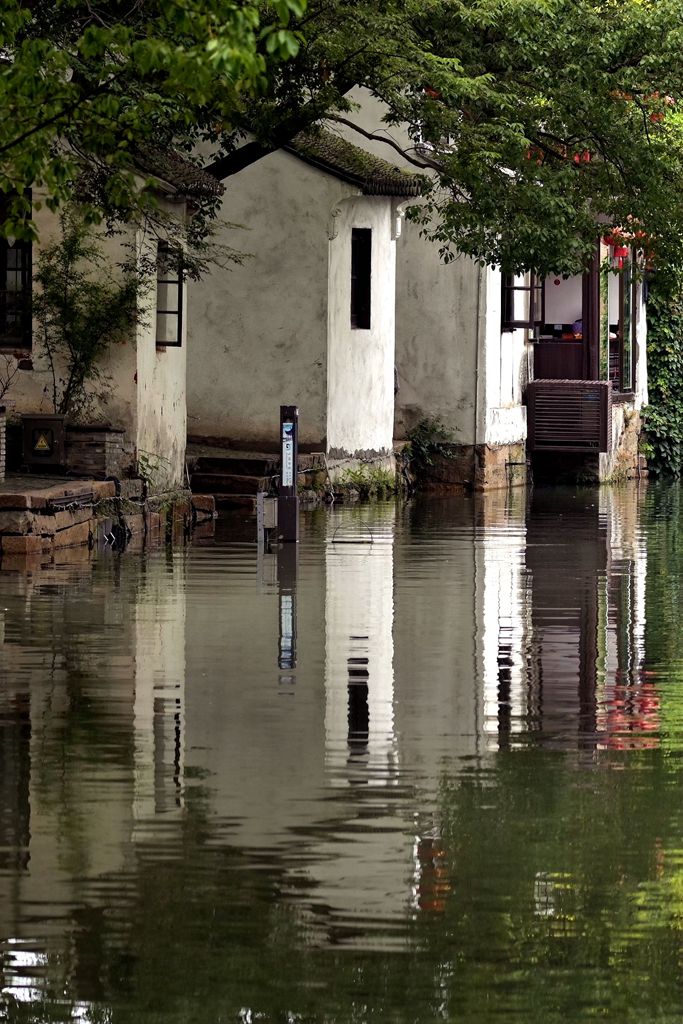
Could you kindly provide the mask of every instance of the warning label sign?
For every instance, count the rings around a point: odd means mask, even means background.
[[[46,434],[41,432],[38,435],[34,445],[34,452],[46,453],[51,451],[51,445]]]

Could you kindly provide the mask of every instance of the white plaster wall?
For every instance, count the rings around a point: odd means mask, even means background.
[[[103,378],[92,406],[92,420],[125,428],[127,439],[135,444],[139,452],[148,453],[157,467],[156,482],[164,486],[183,482],[186,429],[185,379],[186,375],[186,343],[179,349],[157,349],[155,342],[155,281],[140,294],[138,324],[130,338],[113,346],[101,363]],[[39,343],[34,339],[32,355],[33,370],[21,371],[9,395],[18,413],[52,412],[52,385],[48,365]],[[101,273],[116,275],[121,262],[130,258],[133,245],[139,254],[157,242],[130,228],[113,238],[101,236],[100,243],[106,259]],[[35,213],[40,241],[34,245],[33,260],[35,272],[38,266],[41,247],[56,240],[59,232],[58,217],[43,207]],[[172,206],[159,199],[161,208],[177,217],[179,229],[185,206],[176,204]]]
[[[646,304],[643,299],[643,285],[641,281],[636,288],[636,296],[637,314],[636,325],[637,347],[636,363],[635,406],[638,410],[648,404],[647,342],[647,313]]]
[[[104,394],[93,406],[94,420],[124,427],[130,437],[135,438],[137,418],[135,381],[136,365],[136,349],[132,337],[128,342],[114,346],[102,365],[103,374],[110,379],[105,382]],[[14,402],[17,413],[52,412],[52,385],[48,365],[40,345],[34,337],[32,354],[33,370],[21,370],[7,397]],[[40,240],[33,245],[33,268],[37,271],[41,247],[51,243],[59,236],[59,218],[44,206],[34,212]],[[125,233],[115,238],[101,238],[102,248],[107,258],[107,272],[111,273],[119,262],[128,256],[126,246],[132,239],[131,234]],[[35,198],[40,200],[42,195],[36,194]]]
[[[571,324],[582,317],[582,277],[578,275],[568,278],[564,278],[553,275],[545,279],[545,322],[551,324]]]
[[[483,271],[471,260],[463,256],[448,265],[441,262],[437,245],[422,237],[418,225],[407,220],[397,245],[396,310],[396,359],[400,388],[395,401],[395,436],[400,439],[423,418],[441,420],[457,443],[508,443],[526,437],[525,411],[521,407],[522,362],[527,358],[522,331],[500,335],[500,275],[493,271]],[[345,117],[371,133],[402,146],[409,156],[420,158],[404,127],[384,123],[385,106],[360,88],[351,92],[348,97],[359,106]],[[332,128],[354,143],[412,172],[417,169],[390,145],[380,140],[368,140],[348,127],[331,124]],[[487,343],[484,355],[483,331]]]
[[[523,389],[529,373],[529,346],[526,329],[501,332],[501,313],[502,291],[500,271],[489,267],[486,272],[486,282],[484,351],[480,358],[479,383],[479,424],[477,441],[489,444],[507,444],[524,441],[527,433],[526,420],[526,408],[522,405]]]
[[[279,151],[263,159],[228,181],[215,241],[249,254],[243,265],[214,271],[188,289],[188,434],[256,444],[277,441],[280,404],[299,405],[299,441],[322,448],[326,432],[327,392],[328,273],[329,216],[337,203],[355,190],[287,153]],[[244,230],[231,229],[225,222],[244,226]]]
[[[186,437],[187,311],[187,286],[184,287],[184,313],[182,324],[182,345],[178,347],[156,347],[156,280],[140,298],[141,314],[136,333],[136,385],[135,398],[137,409],[136,443],[138,454],[146,464],[156,487],[183,485]],[[141,254],[156,246],[156,241],[139,233],[136,241]]]
[[[478,323],[483,296],[480,292],[480,269],[469,259],[462,257],[447,265],[440,260],[437,245],[420,236],[419,226],[407,220],[397,245],[396,355],[400,389],[396,397],[396,437],[401,438],[423,418],[438,419],[449,430],[457,443],[470,444],[475,442],[475,388]]]
[[[421,235],[419,225],[406,219],[397,247],[396,304],[396,362],[400,388],[395,400],[395,437],[401,440],[421,419],[438,419],[451,433],[456,443],[475,444],[475,390],[478,320],[481,311],[480,270],[472,260],[462,256],[450,264],[444,264],[439,255],[438,246]],[[419,155],[403,126],[388,125],[382,120],[387,108],[364,90],[354,90],[349,97],[360,106],[348,117],[367,131],[396,143],[419,160]],[[386,160],[413,172],[418,169],[385,142],[367,140],[351,130],[340,128],[346,137]]]
[[[383,197],[359,197],[341,202],[334,220],[336,236],[329,241],[328,364],[327,399],[327,451],[334,456],[353,456],[369,452],[382,454],[391,451],[393,440],[394,395],[395,277],[395,242],[392,237],[393,220],[391,199]],[[351,328],[351,235],[353,227],[372,229],[371,268],[371,325],[369,330]]]

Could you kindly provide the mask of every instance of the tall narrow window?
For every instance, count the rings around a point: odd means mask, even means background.
[[[178,347],[182,346],[183,282],[183,274],[180,253],[164,242],[159,242],[157,252],[157,292],[156,315],[156,342],[158,346]]]
[[[31,242],[5,238],[0,238],[0,346],[5,347],[28,348],[31,344],[32,330],[31,313],[32,277],[32,261]],[[5,219],[6,202],[0,197],[0,216]]]
[[[350,315],[351,327],[355,329],[371,329],[371,270],[372,230],[367,228],[353,228],[351,243],[351,311]]]
[[[511,331],[517,328],[524,328],[533,329],[536,324],[542,324],[544,320],[544,279],[531,274],[527,277],[516,277],[511,274],[503,273],[502,278],[502,331]]]

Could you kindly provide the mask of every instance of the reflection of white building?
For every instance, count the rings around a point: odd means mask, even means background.
[[[358,510],[358,517],[332,513],[329,518],[325,555],[325,702],[326,769],[335,782],[356,780],[383,784],[391,781],[397,754],[394,730],[393,619],[393,550],[395,509],[393,505],[382,511]]]
[[[144,587],[140,588],[134,614],[135,657],[134,670],[134,781],[135,791],[134,810],[136,839],[142,837],[162,819],[162,826],[167,824],[169,814],[177,816],[183,807],[184,769],[186,580],[183,561],[188,555],[181,548],[164,567],[164,571],[146,578]]]
[[[526,495],[493,493],[479,503],[482,526],[476,540],[475,606],[481,620],[480,645],[481,682],[484,702],[483,729],[490,749],[511,744],[514,733],[526,732],[529,689],[528,666],[528,646],[531,626],[528,581],[525,566],[526,540]]]
[[[647,556],[646,537],[639,524],[639,511],[642,492],[610,489],[600,493],[599,513],[605,525],[608,542],[607,570],[599,598],[599,621],[604,640],[599,641],[601,660],[596,689],[596,728],[601,744],[611,747],[649,747],[658,745],[659,717],[659,698],[653,684],[643,673],[645,646]]]
[[[460,498],[418,502],[404,510],[395,574],[396,718],[402,764],[413,765],[434,792],[444,771],[457,771],[510,741],[510,735],[526,729],[527,687],[527,660],[530,629],[528,578],[525,566],[526,526],[526,493],[505,491]],[[436,514],[442,527],[429,543],[411,544],[409,538],[432,530],[431,517]]]
[[[117,575],[117,563],[106,558],[3,580],[5,635],[0,647],[0,768],[0,955],[5,963],[1,986],[11,999],[27,1002],[41,998],[48,983],[65,992],[70,984],[88,986],[88,966],[80,980],[81,961],[104,913],[115,913],[109,894],[133,869],[141,841],[160,837],[172,845],[181,808],[184,734],[184,555],[170,561],[161,552],[138,562],[131,555],[125,574]]]
[[[639,529],[640,492],[633,488],[617,488],[603,491],[597,500],[594,493],[535,492],[529,525],[526,561],[532,598],[532,651],[530,675],[537,696],[531,713],[551,744],[593,750],[597,746],[626,747],[655,745],[658,726],[658,697],[642,672],[644,652],[646,559],[645,540]]]

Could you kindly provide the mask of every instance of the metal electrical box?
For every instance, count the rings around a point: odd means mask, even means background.
[[[36,468],[41,466],[60,467],[65,467],[66,463],[65,441],[66,433],[64,416],[41,414],[36,416],[22,415],[23,449],[23,461],[26,465]]]
[[[277,526],[277,498],[268,496],[265,492],[261,492],[256,495],[257,536],[261,544],[263,542],[265,532],[275,530]]]

